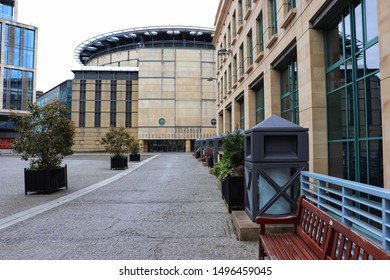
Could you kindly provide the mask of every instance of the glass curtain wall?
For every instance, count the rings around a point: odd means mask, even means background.
[[[383,166],[381,104],[378,34],[377,0],[360,0],[350,4],[348,8],[340,13],[335,22],[331,24],[325,32],[327,100],[328,141],[329,159],[329,175],[373,185],[383,187]]]
[[[33,101],[33,89],[34,73],[26,69],[34,69],[34,58],[35,48],[34,44],[35,40],[35,31],[8,24],[5,25],[4,42],[4,64],[9,67],[4,67],[3,86],[3,109],[23,110],[27,109],[27,104]]]

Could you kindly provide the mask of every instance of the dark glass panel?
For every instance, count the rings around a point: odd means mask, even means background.
[[[347,157],[348,165],[349,165],[348,168],[349,177],[344,177],[347,179],[354,181],[356,181],[356,166],[355,166],[357,158],[356,159],[355,142],[351,141],[352,142],[347,142],[348,148],[347,153],[348,151],[348,159]]]
[[[281,94],[283,94],[289,92],[289,83],[288,68],[285,69],[281,71],[280,70],[281,87]]]
[[[329,91],[331,91],[338,88],[342,86],[344,86],[345,80],[344,73],[345,75],[344,66],[340,67],[339,67],[328,73],[327,73],[326,77],[327,89]]]
[[[369,184],[381,187],[383,187],[384,184],[383,179],[383,150],[382,141],[380,140],[377,140],[373,141],[369,141],[369,158],[368,156],[370,169],[369,172]]]
[[[354,95],[353,88],[352,86],[348,86],[346,89],[347,97],[348,97],[346,106],[348,129],[348,138],[350,139],[354,138],[355,134],[355,120],[354,107],[355,109],[354,102]]]
[[[368,137],[382,137],[382,129],[381,106],[380,80],[376,75],[372,75],[365,79],[366,95],[366,100],[367,104],[366,105],[367,111],[366,115],[368,128]]]
[[[358,103],[358,107],[359,127],[359,137],[363,138],[367,137],[366,134],[366,121],[365,123],[366,117],[366,111],[365,107],[366,103],[365,96],[365,84],[364,79],[361,80],[357,82]]]
[[[291,112],[292,114],[291,110],[287,111],[281,113],[281,117],[287,120],[292,121],[292,117]]]
[[[361,141],[360,144],[360,152],[359,150],[360,156],[359,162],[360,166],[360,182],[363,183],[368,184],[368,173],[369,168],[367,158],[368,160],[367,149],[367,141]]]
[[[345,91],[346,90],[342,89],[338,91],[328,95],[327,100],[327,108],[328,114],[327,112],[328,124],[328,136],[329,140],[339,140],[347,138],[346,126],[345,97]]]
[[[348,174],[347,158],[345,157],[347,156],[346,149],[346,143],[344,142],[333,142],[329,143],[329,175],[332,176],[340,178],[347,178]]]

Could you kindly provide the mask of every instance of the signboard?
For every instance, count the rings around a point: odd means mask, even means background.
[[[0,149],[11,149],[12,147],[13,139],[7,138],[0,138]]]

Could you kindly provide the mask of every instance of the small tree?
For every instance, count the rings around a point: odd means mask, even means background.
[[[35,104],[29,104],[29,114],[23,115],[12,113],[11,118],[15,123],[15,130],[22,135],[14,140],[12,148],[18,153],[20,153],[23,160],[30,160],[30,169],[37,170],[54,169],[59,168],[64,157],[73,154],[72,147],[74,143],[75,128],[73,122],[67,118],[69,111],[68,107],[62,105],[58,102],[54,102],[43,107],[40,107]]]
[[[111,127],[110,130],[106,134],[101,140],[101,144],[105,145],[105,147],[106,151],[113,155],[113,157],[119,158],[123,158],[126,157],[130,147],[135,141],[134,137],[130,136],[130,135],[127,131],[126,132],[124,127],[114,128],[116,127]]]
[[[134,140],[130,146],[130,150],[131,154],[136,155],[138,155],[140,151],[140,147],[141,149],[139,142]]]

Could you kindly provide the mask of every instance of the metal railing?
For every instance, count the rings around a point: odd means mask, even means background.
[[[376,243],[385,250],[390,252],[390,190],[355,182],[315,173],[304,171],[301,174],[301,194],[306,195],[307,199],[312,202],[319,208],[339,220],[344,224],[352,228]]]

